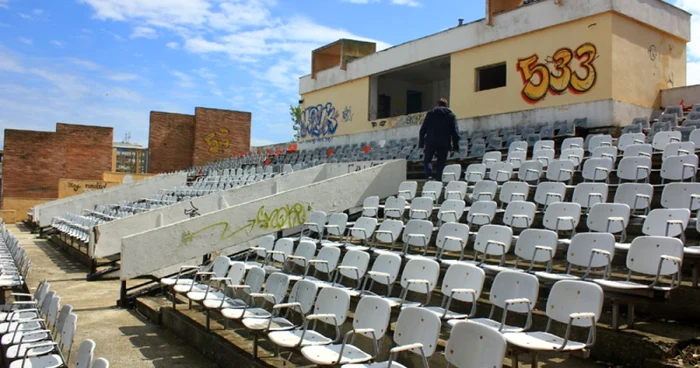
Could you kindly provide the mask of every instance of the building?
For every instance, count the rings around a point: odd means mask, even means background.
[[[518,0],[488,0],[485,19],[466,24],[459,23],[448,30],[377,52],[374,44],[350,40],[341,40],[313,51],[311,74],[301,78],[299,86],[302,111],[302,139],[314,143],[331,140],[337,144],[414,136],[427,111],[442,97],[447,97],[460,122],[461,129],[490,129],[508,127],[522,123],[549,122],[587,117],[589,127],[616,126],[628,124],[633,117],[649,116],[661,106],[661,90],[686,85],[686,46],[690,38],[690,14],[661,0],[542,0],[538,2]]]
[[[116,142],[113,144],[112,157],[112,172],[129,173],[146,173],[148,168],[148,148],[144,148],[142,145],[126,142]]]

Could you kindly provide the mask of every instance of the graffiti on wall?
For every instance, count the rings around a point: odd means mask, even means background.
[[[516,69],[521,75],[524,85],[520,95],[528,103],[535,104],[545,99],[548,94],[559,95],[569,92],[576,94],[582,94],[588,92],[595,86],[597,79],[597,72],[594,62],[598,57],[597,48],[591,43],[584,43],[574,50],[567,48],[561,48],[552,55],[547,57],[542,61],[537,54],[517,60]]]
[[[428,112],[421,112],[408,115],[397,116],[395,117],[373,121],[370,122],[372,129],[386,129],[398,127],[405,127],[409,126],[422,125],[423,122],[427,113]]]
[[[226,128],[219,128],[217,132],[212,132],[204,136],[203,139],[208,147],[210,153],[216,154],[221,153],[230,146],[229,134],[229,130]]]
[[[330,101],[325,104],[320,104],[308,107],[302,111],[301,124],[301,129],[300,133],[302,138],[308,137],[308,136],[316,138],[325,137],[330,135],[334,135],[338,127],[339,112]]]
[[[342,121],[345,122],[352,122],[354,114],[352,111],[352,109],[350,106],[346,106],[343,111],[342,114]]]
[[[312,211],[312,207],[298,202],[290,205],[283,205],[268,212],[263,205],[258,210],[255,217],[249,219],[245,225],[233,230],[229,222],[220,222],[206,226],[194,232],[183,232],[180,246],[184,246],[190,243],[199,235],[213,231],[218,234],[217,241],[220,242],[234,238],[236,235],[244,233],[249,236],[256,230],[275,231],[298,226],[304,224],[307,216],[307,211]]]

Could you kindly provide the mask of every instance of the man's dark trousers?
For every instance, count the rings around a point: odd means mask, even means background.
[[[449,147],[445,146],[440,146],[426,145],[424,151],[424,164],[426,179],[432,177],[436,180],[441,181],[442,179],[442,174],[449,151]],[[433,176],[432,161],[434,156],[437,156],[437,161],[435,165],[435,176]]]

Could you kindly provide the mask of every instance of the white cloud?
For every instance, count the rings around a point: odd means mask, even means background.
[[[33,40],[29,38],[25,37],[19,37],[18,40],[23,43],[27,45],[33,45]]]
[[[41,9],[34,9],[33,8],[32,13],[36,15],[40,15],[43,14],[43,10]]]
[[[691,21],[691,40],[687,45],[687,55],[688,61],[686,73],[687,75],[687,85],[700,84],[700,1],[696,0],[676,0],[673,4],[692,14]]]
[[[214,95],[219,97],[223,97],[223,92],[218,88],[211,88],[210,91],[210,93]]]
[[[194,87],[193,79],[191,76],[181,72],[177,71],[174,71],[170,73],[177,78],[178,79],[179,79],[178,85],[184,88],[190,88]]]
[[[74,64],[88,70],[93,70],[91,71],[97,70],[101,68],[101,66],[91,61],[82,59],[74,58],[68,58],[67,60],[73,64]]]
[[[250,144],[252,147],[256,147],[272,145],[276,143],[268,139],[264,139],[253,137],[251,137]]]
[[[342,0],[342,2],[344,2],[356,4],[366,4],[380,1],[378,0]]]
[[[60,41],[56,40],[51,40],[49,43],[54,46],[58,47],[62,47],[63,45],[64,44]]]
[[[139,38],[154,39],[158,37],[158,35],[155,29],[149,27],[145,27],[139,26],[134,28],[132,33],[130,36],[131,39]]]
[[[194,71],[201,77],[209,80],[217,78],[217,75],[215,74],[205,67],[203,67],[192,71]]]
[[[0,0],[0,8],[9,8],[9,6],[8,5],[10,0]]]
[[[139,76],[135,74],[129,73],[112,73],[107,76],[107,79],[114,81],[120,82],[131,81],[139,79]]]
[[[419,1],[415,0],[391,0],[391,3],[397,5],[403,5],[412,7],[416,7],[421,6],[421,3]]]
[[[166,45],[167,47],[171,49],[175,49],[179,48],[179,44],[176,42],[168,42]]]

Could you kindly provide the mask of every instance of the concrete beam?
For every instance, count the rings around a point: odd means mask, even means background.
[[[322,165],[266,180],[250,185],[243,186],[200,197],[192,198],[191,203],[198,209],[200,214],[205,214],[224,209],[228,207],[294,189],[353,171],[363,163],[339,163]],[[184,211],[192,207],[188,201],[161,208],[101,224],[96,227],[96,241],[89,246],[89,254],[91,258],[102,258],[121,253],[121,238],[185,220],[189,218]]]
[[[39,223],[42,227],[50,225],[52,217],[62,216],[69,212],[77,214],[80,214],[83,209],[92,209],[95,205],[117,203],[124,201],[132,201],[148,197],[162,189],[167,189],[186,185],[187,177],[187,173],[177,173],[173,174],[156,176],[133,183],[124,184],[114,187],[88,192],[82,194],[45,203],[34,207],[34,221]]]
[[[238,244],[284,229],[294,228],[304,223],[309,212],[316,210],[324,211],[328,213],[344,211],[351,208],[361,206],[366,197],[375,195],[385,197],[395,194],[400,183],[406,179],[406,160],[394,160],[364,170],[348,173],[308,185],[251,201],[190,219],[185,220],[123,238],[121,252],[121,280],[128,280],[203,255],[238,246],[242,252],[245,247]]]

